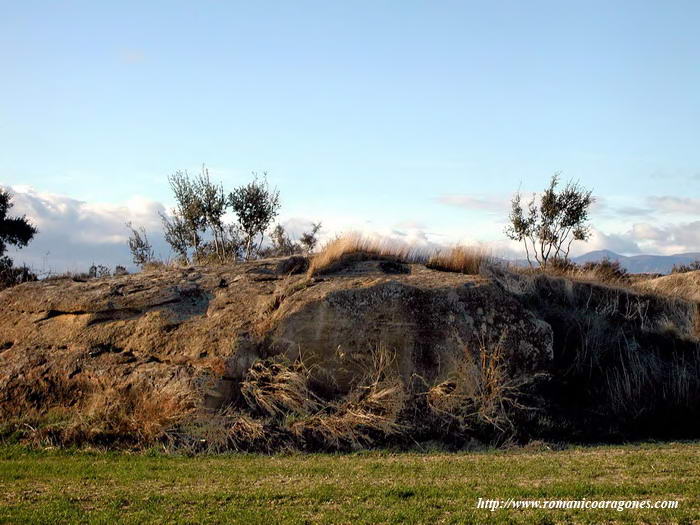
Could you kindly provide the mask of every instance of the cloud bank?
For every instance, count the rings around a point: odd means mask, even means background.
[[[135,196],[125,202],[116,204],[87,202],[64,195],[42,192],[28,186],[16,186],[8,188],[14,193],[12,215],[25,215],[39,228],[39,233],[27,248],[20,250],[9,249],[9,255],[19,264],[25,263],[39,272],[85,271],[92,263],[113,267],[118,264],[133,268],[126,242],[129,232],[125,225],[128,221],[146,229],[157,256],[168,259],[170,251],[162,236],[159,213],[167,211],[162,203],[140,196]],[[700,220],[672,223],[650,222],[650,217],[640,213],[642,221],[630,224],[623,218],[619,232],[605,232],[594,228],[590,241],[573,245],[572,255],[595,250],[606,249],[625,254],[650,253],[670,254],[688,252],[700,252]],[[521,246],[503,238],[496,238],[485,241],[461,236],[457,232],[446,233],[418,221],[405,221],[394,224],[381,225],[351,217],[325,217],[320,238],[322,242],[346,232],[359,232],[366,235],[392,239],[428,249],[433,249],[455,244],[480,244],[496,255],[508,258],[523,257]],[[439,198],[440,203],[489,213],[503,210],[508,201],[500,199],[452,195]],[[697,199],[669,197],[649,197],[648,202],[657,212],[665,214],[684,213],[697,209]],[[304,217],[289,217],[279,220],[292,238],[297,239],[309,228],[311,220]],[[627,219],[636,214],[629,213]]]
[[[147,229],[156,253],[167,254],[168,250],[160,232],[159,212],[166,211],[162,204],[137,195],[126,202],[119,204],[91,203],[79,200],[63,195],[40,192],[30,187],[15,186],[8,188],[13,194],[11,215],[25,215],[38,228],[39,232],[29,246],[20,250],[10,250],[9,255],[19,264],[24,263],[41,272],[84,271],[93,263],[111,266],[118,264],[132,266],[126,242],[129,234],[125,224],[130,221]]]

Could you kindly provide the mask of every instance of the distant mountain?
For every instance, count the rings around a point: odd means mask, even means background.
[[[700,260],[700,252],[678,254],[665,256],[659,255],[642,255],[626,256],[618,254],[609,250],[596,250],[571,259],[578,264],[583,264],[587,262],[594,262],[606,259],[618,261],[629,273],[661,273],[665,274],[670,273],[674,265],[688,264],[696,260]]]

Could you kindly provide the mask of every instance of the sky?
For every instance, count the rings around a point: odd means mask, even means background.
[[[173,206],[166,175],[181,169],[196,174],[204,163],[228,191],[250,180],[252,171],[266,172],[283,197],[280,219],[296,236],[311,221],[323,221],[325,238],[351,230],[433,245],[485,243],[498,253],[517,255],[518,247],[503,236],[511,194],[543,190],[554,171],[593,190],[598,199],[592,214],[593,239],[575,247],[576,253],[605,248],[626,254],[700,252],[700,3],[696,1],[351,1],[45,2],[0,0],[0,185],[13,189],[16,214],[26,214],[41,230],[30,246],[10,256],[39,268],[76,269],[94,262],[112,265],[129,263],[124,221],[147,227],[164,257],[168,251],[160,238],[158,213]]]

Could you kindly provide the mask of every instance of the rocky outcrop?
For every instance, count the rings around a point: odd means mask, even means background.
[[[439,392],[453,392],[456,374],[464,371],[465,363],[478,369],[489,356],[498,355],[509,378],[518,378],[518,385],[553,369],[557,335],[550,322],[529,303],[524,291],[530,284],[503,272],[472,276],[430,270],[421,265],[409,265],[399,273],[382,265],[382,260],[358,261],[339,273],[312,278],[294,272],[298,265],[270,260],[231,266],[170,268],[80,282],[65,278],[25,284],[0,292],[0,419],[7,421],[31,414],[44,416],[58,409],[94,418],[120,404],[129,414],[150,410],[161,415],[165,424],[178,424],[200,408],[221,409],[241,401],[241,387],[253,365],[279,355],[312,371],[319,396],[346,396],[367,375],[366,356],[379,349],[389,353],[403,389],[421,395],[437,385]],[[419,381],[424,392],[414,392]],[[137,422],[129,431],[140,432]]]

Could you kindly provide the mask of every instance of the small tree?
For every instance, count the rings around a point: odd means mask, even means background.
[[[260,246],[262,243],[264,233],[277,215],[280,207],[279,192],[276,188],[270,189],[266,180],[267,173],[263,173],[263,177],[259,178],[254,172],[254,180],[247,184],[239,187],[229,194],[229,203],[236,215],[244,240],[246,260],[250,260],[256,247],[255,238],[260,235]]]
[[[196,180],[191,179],[186,171],[178,171],[167,177],[175,198],[176,204],[171,217],[161,213],[161,219],[163,223],[166,240],[177,253],[184,259],[188,259],[190,249],[196,253],[200,246],[207,222],[203,203],[199,192],[199,188]]]
[[[311,231],[303,233],[299,241],[303,250],[308,254],[312,252],[315,248],[318,242],[317,234],[320,230],[322,226],[321,222],[317,223],[312,223]]]
[[[194,188],[196,196],[199,201],[197,208],[201,214],[205,229],[209,229],[213,240],[214,252],[222,263],[226,258],[225,227],[223,223],[223,218],[226,211],[227,203],[222,184],[217,185],[210,180],[208,169],[203,166],[200,174],[194,182]]]
[[[572,242],[576,240],[586,241],[590,236],[590,228],[588,224],[589,210],[594,201],[592,191],[583,189],[577,182],[569,181],[561,191],[557,191],[559,180],[559,173],[552,175],[549,187],[543,192],[539,199],[534,194],[524,210],[520,192],[516,193],[511,202],[511,211],[505,232],[509,239],[524,243],[528,262],[532,266],[531,254],[542,268],[546,268],[550,259],[560,259],[567,260]]]
[[[9,216],[9,211],[13,206],[11,193],[0,187],[0,256],[4,255],[8,245],[12,245],[21,248],[27,246],[34,236],[38,231],[26,218],[26,216],[14,217]]]
[[[161,213],[160,216],[163,224],[165,240],[178,255],[181,259],[186,261],[188,258],[188,249],[192,238],[186,224],[179,215],[175,214],[171,217]]]
[[[148,239],[145,229],[141,227],[137,230],[132,225],[130,221],[125,225],[131,232],[127,242],[131,253],[134,264],[142,267],[153,260],[154,254],[151,243]]]
[[[292,255],[298,252],[298,247],[289,237],[281,224],[277,224],[270,233],[270,237],[272,245],[268,251],[269,256],[281,256]]]
[[[224,250],[228,257],[232,257],[234,261],[243,256],[243,251],[245,246],[245,242],[243,238],[243,235],[238,224],[234,223],[225,225],[224,230]]]
[[[13,205],[11,192],[0,187],[0,289],[31,280],[36,280],[36,275],[26,267],[14,268],[12,259],[5,255],[8,245],[20,248],[27,246],[38,231],[24,216],[9,216],[9,212]]]

